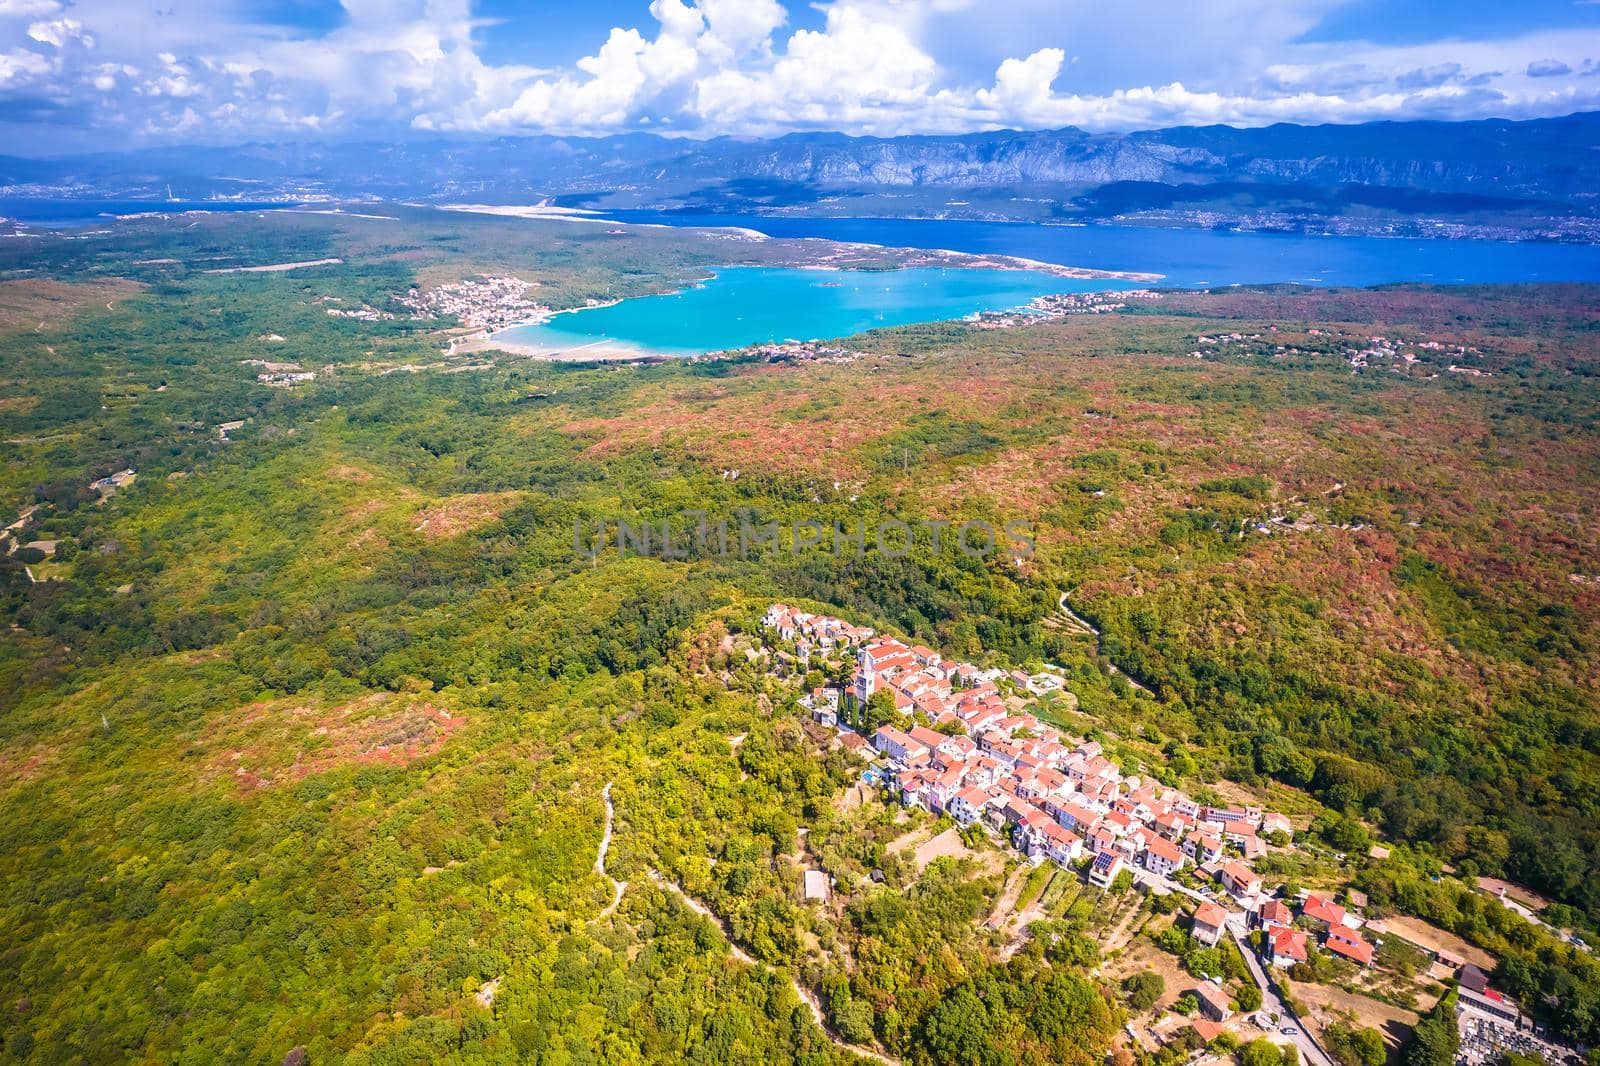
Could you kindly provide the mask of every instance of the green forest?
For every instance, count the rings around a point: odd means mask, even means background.
[[[1600,900],[1600,292],[1593,288],[1265,290],[1175,295],[1132,311],[1000,332],[944,323],[867,334],[855,362],[695,361],[624,367],[497,358],[440,367],[442,322],[329,316],[327,300],[391,309],[394,294],[486,274],[516,274],[551,308],[669,289],[723,262],[796,262],[815,250],[680,231],[606,229],[398,210],[393,221],[276,213],[120,222],[103,236],[8,242],[0,256],[0,515],[17,547],[0,562],[0,1047],[18,1062],[846,1062],[866,1051],[911,1063],[1104,1062],[1126,1010],[1077,918],[1008,955],[983,923],[1001,883],[969,860],[941,859],[917,873],[886,848],[896,830],[880,807],[843,808],[859,769],[806,734],[794,695],[748,656],[760,614],[774,599],[812,604],[992,666],[1060,664],[1077,699],[1073,723],[1109,737],[1124,768],[1190,787],[1290,788],[1324,813],[1317,830],[1379,906],[1428,918],[1503,957],[1501,978],[1543,1019],[1578,1041],[1600,1043],[1600,965],[1466,888],[1474,876],[1503,877],[1549,898],[1547,919],[1595,938]],[[1028,521],[1038,534],[1033,558],[968,557],[922,535],[905,558],[788,550],[664,559],[575,550],[573,528],[691,513],[762,522]],[[1424,364],[1354,374],[1336,337],[1379,333],[1471,345],[1479,377]],[[1297,352],[1190,354],[1200,333],[1270,330]],[[837,911],[804,902],[796,882],[803,853],[849,890]],[[250,360],[296,362],[318,376],[291,389],[262,385]],[[212,268],[339,258],[342,262],[278,273],[206,273]],[[605,873],[595,869],[609,782],[617,817]],[[126,468],[138,476],[110,492],[91,483]],[[1062,621],[1062,596],[1099,637]],[[1363,858],[1376,838],[1397,845],[1386,861]]]

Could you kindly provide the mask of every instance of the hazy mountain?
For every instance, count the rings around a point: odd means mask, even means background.
[[[1454,123],[1420,122],[1308,127],[1285,125],[1245,130],[1222,126],[1186,127],[1124,135],[1094,135],[1076,129],[1023,133],[1009,131],[954,137],[854,138],[826,135],[797,135],[755,144],[712,142],[684,153],[671,162],[677,173],[712,171],[731,177],[767,178],[812,185],[944,186],[953,188],[1044,183],[1094,185],[1123,181],[1175,183],[1250,180],[1374,184],[1431,191],[1485,192],[1542,198],[1565,198],[1593,193],[1600,175],[1600,115],[1587,114],[1547,121]]]
[[[1185,127],[1125,134],[1091,134],[1078,129],[886,138],[800,133],[775,139],[689,141],[641,134],[596,138],[433,139],[391,143],[263,144],[232,147],[177,147],[46,160],[0,158],[0,185],[9,194],[164,195],[168,185],[180,196],[316,194],[434,199],[563,196],[570,202],[707,210],[803,210],[810,203],[889,196],[892,203],[872,202],[871,210],[899,214],[927,213],[954,195],[975,194],[973,211],[991,215],[1100,215],[1116,210],[1184,209],[1227,199],[1234,209],[1340,212],[1357,206],[1392,212],[1533,211],[1562,215],[1593,213],[1600,179],[1600,113],[1536,121],[1392,122],[1345,126]]]

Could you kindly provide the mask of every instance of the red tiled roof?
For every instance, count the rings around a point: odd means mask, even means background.
[[[1223,867],[1222,873],[1235,883],[1248,883],[1252,881],[1259,882],[1260,878],[1249,867],[1237,862],[1230,862]]]
[[[1356,933],[1346,932],[1342,933],[1331,933],[1323,946],[1337,956],[1342,956],[1360,963],[1365,967],[1373,962],[1373,946]]]
[[[1231,1001],[1229,996],[1214,984],[1207,981],[1197,985],[1193,990],[1196,995],[1205,1000],[1215,1007],[1225,1011],[1231,1009]]]
[[[1330,936],[1326,941],[1324,946],[1331,952],[1345,957],[1364,965],[1369,965],[1373,959],[1374,951],[1373,945],[1361,939],[1348,940],[1338,937]]]
[[[1183,857],[1181,852],[1175,845],[1161,837],[1153,837],[1147,844],[1148,851],[1171,864],[1176,864],[1182,861]]]
[[[1054,821],[1045,821],[1041,827],[1042,832],[1057,845],[1069,848],[1080,839]]]
[[[1336,927],[1342,924],[1346,914],[1345,909],[1325,897],[1314,893],[1308,895],[1302,907],[1302,915],[1325,922],[1331,926]]]
[[[1305,931],[1288,928],[1271,930],[1269,937],[1272,954],[1276,956],[1282,956],[1304,962],[1308,958],[1306,946],[1307,938]]]
[[[1262,907],[1260,913],[1263,922],[1271,922],[1286,926],[1292,924],[1293,916],[1289,908],[1282,902],[1278,900],[1272,900]]]

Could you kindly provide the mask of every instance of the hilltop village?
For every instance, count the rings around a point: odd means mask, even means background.
[[[1284,980],[1334,968],[1374,996],[1392,998],[1390,969],[1433,984],[1454,980],[1460,1064],[1495,1062],[1507,1051],[1537,1054],[1549,1062],[1578,1061],[1575,1052],[1548,1042],[1512,999],[1490,987],[1483,968],[1422,923],[1366,916],[1367,898],[1356,890],[1311,891],[1257,872],[1257,862],[1297,850],[1297,828],[1288,815],[1249,803],[1203,802],[1146,776],[1124,774],[1099,741],[1068,734],[1034,713],[1042,697],[1072,699],[1060,674],[1048,666],[1037,673],[979,667],[830,616],[779,605],[769,607],[761,620],[777,672],[800,677],[818,669],[849,682],[808,688],[799,705],[842,748],[868,764],[861,779],[901,806],[949,818],[962,833],[978,833],[1034,868],[1054,867],[1105,893],[1138,891],[1188,909],[1186,943],[1192,948],[1236,947],[1247,968],[1237,991],[1229,992],[1220,976],[1191,982],[1177,1008],[1193,1018],[1169,1020],[1137,1035],[1158,1041],[1186,1039],[1200,1047],[1265,1033],[1316,1066],[1342,1061],[1326,1049],[1327,1027],[1313,1033]]]

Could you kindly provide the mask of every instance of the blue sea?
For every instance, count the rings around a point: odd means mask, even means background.
[[[622,211],[605,216],[630,223],[747,228],[777,237],[826,239],[891,246],[1006,255],[1066,266],[1162,274],[1159,286],[1189,288],[1278,283],[1320,286],[1367,286],[1407,282],[1462,284],[1577,281],[1600,282],[1600,246],[1548,243],[1234,233],[1214,230],[925,220],[808,218]],[[727,267],[706,283],[679,293],[560,316],[548,323],[505,331],[505,340],[570,351],[606,347],[670,354],[698,353],[769,341],[827,339],[881,327],[958,318],[973,312],[1017,308],[1040,294],[1126,288],[1121,282],[1066,280],[1037,272],[922,269],[879,273]],[[262,210],[294,205],[243,201],[75,200],[0,198],[0,215],[48,226],[86,225],[107,216],[150,212]]]
[[[896,246],[1015,256],[1055,264],[1106,270],[1162,273],[1164,286],[1185,288],[1276,283],[1359,287],[1402,282],[1464,284],[1573,281],[1600,282],[1600,246],[1531,242],[1296,235],[1097,225],[1076,226],[929,220],[804,218],[626,211],[605,214],[620,221],[692,226],[739,226],[777,237],[808,237]]]
[[[977,311],[1013,309],[1045,294],[1094,291],[1136,287],[1126,282],[1066,279],[1035,271],[944,268],[913,268],[889,271],[844,271],[792,268],[734,267],[720,269],[710,280],[675,293],[631,299],[604,307],[558,315],[545,324],[513,327],[495,335],[504,342],[536,346],[575,356],[591,352],[626,350],[641,354],[690,355],[768,342],[805,341],[844,337],[877,328],[960,318]]]

